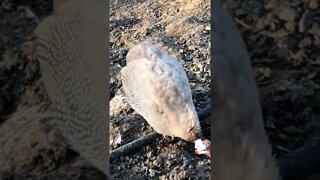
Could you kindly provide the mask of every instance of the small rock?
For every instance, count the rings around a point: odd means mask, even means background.
[[[285,25],[286,30],[288,30],[290,32],[294,32],[295,30],[295,22],[293,21],[288,21],[290,22],[286,22]]]
[[[305,12],[302,16],[299,21],[299,32],[301,32],[301,33],[305,31],[306,29],[306,20],[308,12],[309,11],[305,11]]]
[[[289,126],[289,127],[284,128],[284,130],[286,133],[294,135],[299,133],[300,132],[299,129],[293,126]]]
[[[147,173],[148,172],[148,168],[144,166],[144,167],[141,168],[141,171]]]
[[[167,168],[168,166],[170,168],[172,163],[170,162],[172,161],[166,160],[166,164],[165,162]]]
[[[201,63],[200,63],[196,66],[199,68],[200,72],[203,72],[204,68],[204,65]]]
[[[178,173],[177,178],[178,179],[185,179],[186,177],[186,171],[182,171]]]
[[[147,153],[147,157],[150,158],[152,157],[152,151],[151,151]]]
[[[11,3],[10,3],[7,1],[3,1],[1,5],[0,5],[2,9],[7,11],[12,12],[16,10],[17,8],[17,6],[15,4]]]
[[[121,161],[125,161],[125,159],[122,155],[120,158]]]
[[[267,128],[271,129],[275,129],[276,127],[272,121],[271,120],[267,120],[265,125],[266,125]]]
[[[198,164],[198,166],[203,166],[204,164],[204,162],[203,161],[199,161]]]
[[[294,8],[287,6],[289,7],[285,7],[280,11],[279,16],[280,19],[286,21],[294,21],[297,16],[297,12]]]
[[[317,10],[319,6],[318,0],[310,0],[309,3],[309,8],[313,10]]]
[[[159,160],[157,159],[153,161],[153,165],[156,166],[160,165],[159,164]]]
[[[149,170],[149,175],[150,177],[154,177],[156,174],[156,170],[150,169]]]
[[[187,167],[184,163],[181,167],[180,165],[180,169],[182,170],[186,170],[187,168]]]
[[[288,138],[286,134],[281,133],[277,136],[281,139],[286,140]]]
[[[306,37],[301,41],[299,42],[298,46],[301,48],[303,48],[311,45],[312,42],[310,37]]]

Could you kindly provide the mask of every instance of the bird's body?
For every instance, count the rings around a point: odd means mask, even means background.
[[[190,141],[194,141],[201,134],[201,130],[197,114],[193,103],[191,90],[188,78],[183,68],[175,58],[161,52],[155,47],[151,45],[142,44],[135,46],[128,52],[127,59],[127,65],[121,71],[123,87],[127,101],[136,112],[143,116],[152,127],[159,133],[165,135],[177,137]]]

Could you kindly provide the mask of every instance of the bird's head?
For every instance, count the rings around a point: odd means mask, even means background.
[[[185,141],[186,140],[193,143],[196,141],[194,140],[200,139],[202,137],[202,133],[200,125],[196,125],[192,127],[189,126],[186,134],[188,135],[185,137]]]
[[[182,121],[171,121],[176,123],[178,123],[170,127],[174,128],[171,130],[174,131],[174,135],[183,139],[190,142],[194,143],[194,141],[200,138],[202,138],[202,133],[198,118],[196,115],[192,117],[187,117]]]

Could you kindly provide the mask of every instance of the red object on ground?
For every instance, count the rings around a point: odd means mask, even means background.
[[[208,156],[210,159],[211,157],[211,153],[210,148],[211,142],[208,140],[203,140],[202,143],[206,146],[206,150],[200,150],[196,149],[195,152],[195,153],[199,155],[204,154]]]

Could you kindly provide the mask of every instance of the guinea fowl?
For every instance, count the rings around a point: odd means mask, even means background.
[[[123,87],[125,94],[125,99],[136,112],[143,116],[146,121],[153,127],[155,131],[161,134],[174,137],[179,137],[185,140],[192,142],[202,137],[201,129],[198,117],[193,103],[191,90],[188,78],[183,68],[176,59],[162,52],[153,45],[143,44],[139,44],[130,49],[126,57],[127,64],[121,71]]]

